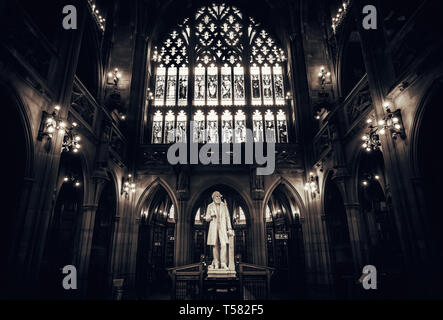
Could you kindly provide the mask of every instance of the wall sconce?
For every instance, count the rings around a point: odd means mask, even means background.
[[[77,134],[75,132],[75,127],[76,129],[79,125],[75,122],[73,122],[71,127],[70,128],[66,128],[66,134],[65,134],[62,146],[62,152],[67,152],[72,151],[75,153],[77,153],[81,147],[80,140],[81,142],[81,137]]]
[[[113,84],[116,88],[118,85],[118,83],[120,79],[122,76],[121,72],[119,72],[118,68],[115,68],[113,72],[109,72],[108,75],[108,84]]]
[[[319,81],[320,81],[321,88],[324,92],[325,86],[325,85],[330,83],[331,81],[330,82],[331,73],[326,71],[324,67],[323,66],[320,68],[320,72],[318,74]]]
[[[148,215],[148,211],[146,210],[142,210],[141,214],[141,218],[143,219],[147,219]]]
[[[384,118],[376,122],[371,118],[366,121],[369,125],[369,130],[362,138],[364,142],[361,146],[369,152],[380,148],[381,144],[380,135],[385,135],[388,131],[391,133],[391,137],[396,140],[399,135],[403,139],[407,138],[406,137],[401,114],[401,111],[398,109],[392,112],[388,105],[385,105],[385,107],[387,114]]]
[[[60,110],[60,106],[56,105],[52,113],[48,113],[43,110],[41,122],[38,135],[38,140],[42,141],[43,137],[48,137],[48,143],[46,146],[47,151],[49,151],[51,147],[51,142],[54,134],[58,133],[64,135],[62,146],[62,151],[69,151],[78,152],[81,146],[78,142],[81,140],[80,136],[74,133],[74,128],[77,127],[77,123],[73,122],[69,128],[66,122],[59,117],[58,116],[58,111]]]
[[[122,189],[121,193],[122,195],[125,194],[125,197],[128,198],[130,194],[131,194],[135,193],[136,189],[136,187],[132,174],[130,174],[129,173],[128,178],[125,179],[123,176],[122,181]]]
[[[381,178],[380,175],[376,174],[368,173],[370,174],[366,174],[362,175],[366,178],[363,179],[361,183],[364,188],[368,187],[371,183],[371,182],[376,181],[380,181]]]
[[[53,112],[49,113],[45,111],[43,111],[38,135],[38,140],[42,140],[45,136],[49,138],[47,139],[52,139],[54,133],[58,131],[60,131],[60,133],[64,133],[64,128],[60,127],[60,123],[57,114],[60,109],[60,106],[56,105]]]
[[[389,104],[385,104],[385,109],[387,113],[383,120],[383,126],[384,132],[380,134],[384,134],[386,130],[389,130],[393,139],[397,139],[398,135],[399,136],[403,139],[407,138],[406,137],[400,109],[394,110],[396,111],[391,111]]]
[[[287,101],[291,100],[291,93],[289,90],[286,94],[285,98]]]
[[[154,99],[154,95],[150,88],[148,88],[147,91],[147,100],[150,101]]]
[[[155,46],[153,52],[152,58],[153,62],[155,62],[159,61],[158,49],[157,46]]]
[[[77,188],[81,186],[81,184],[80,180],[76,178],[73,176],[65,176],[63,179],[63,183],[72,183],[76,188],[77,186]]]
[[[91,9],[91,12],[100,30],[103,32],[105,31],[105,25],[104,25],[106,20],[100,14],[100,13],[95,4],[93,4],[91,0],[88,1]]]
[[[344,2],[343,0],[342,6],[339,7],[337,13],[333,18],[332,16],[332,24],[331,26],[335,35],[337,27],[341,24],[345,17],[349,8],[350,4],[350,0],[345,0]]]
[[[305,191],[310,192],[312,198],[314,198],[317,196],[315,195],[319,193],[319,180],[318,176],[314,176],[314,172],[310,172],[310,177],[308,181],[305,185],[304,187]]]

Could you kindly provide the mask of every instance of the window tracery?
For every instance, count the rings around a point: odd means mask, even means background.
[[[286,99],[284,69],[285,54],[273,37],[252,18],[245,17],[238,8],[224,4],[213,4],[201,8],[190,18],[186,19],[174,29],[154,52],[154,94],[151,113],[152,133],[151,143],[166,144],[176,142],[186,142],[186,134],[191,125],[190,121],[194,120],[191,136],[193,142],[204,143],[208,142],[241,143],[246,141],[246,127],[251,124],[255,142],[263,142],[288,143],[288,119],[289,111]],[[189,107],[192,115],[188,118],[183,110],[175,109]],[[256,109],[262,107],[266,106],[266,111]],[[218,109],[232,108],[232,111]]]

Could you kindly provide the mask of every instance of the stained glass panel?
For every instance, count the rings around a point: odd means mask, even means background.
[[[237,143],[241,143],[246,142],[246,117],[243,111],[239,109],[235,115],[235,137],[234,142]]]
[[[254,138],[254,142],[264,142],[263,133],[263,118],[261,112],[260,112],[257,110],[256,110],[253,115],[253,128]]]
[[[187,105],[188,85],[188,68],[186,67],[180,67],[179,70],[179,78],[178,105],[182,106]]]
[[[227,110],[225,110],[222,115],[222,142],[225,143],[232,143],[233,141],[233,118],[231,112]]]
[[[271,74],[271,68],[266,65],[262,67],[262,74],[263,94],[263,99],[264,105],[272,105],[273,103],[272,83]]]
[[[175,106],[176,102],[176,94],[177,74],[177,68],[175,67],[169,67],[168,69],[167,86],[166,105],[169,106]]]
[[[205,128],[205,116],[201,110],[199,110],[195,113],[193,121],[193,142],[196,143],[205,143],[206,139]]]
[[[211,110],[208,114],[207,119],[207,143],[217,143],[218,141],[218,117],[215,111]]]
[[[234,68],[234,104],[237,105],[244,105],[245,103],[245,96],[244,75],[244,69],[242,66],[238,65]]]
[[[176,138],[176,142],[186,142],[187,140],[187,135],[186,137],[187,129],[186,131],[187,122],[187,118],[186,114],[183,110],[181,111],[180,111],[177,117],[177,121]]]
[[[164,104],[165,90],[166,72],[166,68],[162,67],[158,67],[157,70],[156,81],[155,88],[154,105],[159,106],[163,106]]]
[[[231,67],[230,67],[225,66],[221,68],[221,97],[222,105],[232,105],[232,84]]]
[[[276,142],[275,135],[275,127],[274,114],[269,110],[267,110],[265,114],[266,140],[267,143],[274,143]]]
[[[282,68],[281,66],[274,66],[273,69],[274,79],[274,83],[275,101],[276,105],[284,105],[285,101],[285,97],[284,86]]]
[[[251,72],[251,91],[252,105],[261,105],[261,95],[260,74],[260,68],[255,66],[254,66],[250,68]]]
[[[212,106],[214,105],[218,105],[218,72],[217,67],[214,66],[216,65],[211,65],[208,69],[208,74],[207,87],[208,93],[207,100],[207,104]]]
[[[205,103],[205,68],[200,66],[199,66],[195,68],[195,81],[194,104],[197,105],[204,105]]]
[[[175,127],[174,129],[175,123],[175,116],[172,111],[168,111],[168,112],[165,117],[165,122],[164,139],[166,144],[173,143],[175,142]]]
[[[163,117],[160,111],[158,111],[154,114],[153,118],[152,141],[153,144],[161,144],[162,142],[162,131],[163,121]]]
[[[286,143],[288,142],[288,138],[287,123],[286,116],[284,111],[280,109],[277,114],[277,121],[278,139],[278,143]]]

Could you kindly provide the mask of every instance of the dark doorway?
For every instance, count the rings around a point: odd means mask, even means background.
[[[304,251],[302,231],[302,226],[300,220],[300,210],[294,198],[288,191],[284,185],[279,185],[273,192],[266,205],[265,212],[266,237],[268,266],[275,268],[275,272],[271,281],[271,295],[273,299],[303,298],[305,293],[305,286]]]
[[[88,273],[88,288],[89,296],[93,298],[104,299],[112,298],[112,279],[111,266],[114,223],[114,219],[116,211],[116,203],[115,186],[111,179],[106,185],[100,198],[94,224],[94,229],[90,257],[90,263]]]
[[[432,259],[431,263],[434,270],[434,274],[432,278],[432,282],[429,288],[433,298],[443,298],[443,276],[441,272],[443,268],[443,219],[441,197],[441,186],[443,179],[443,169],[440,151],[443,148],[441,139],[439,137],[441,126],[440,121],[443,116],[443,111],[441,106],[441,102],[443,98],[442,90],[443,86],[441,83],[435,87],[434,93],[425,106],[422,122],[419,129],[418,147],[417,152],[420,173],[422,177],[422,185],[426,210],[426,216],[429,228],[428,240],[432,249]]]
[[[64,276],[61,271],[64,266],[73,264],[75,246],[78,241],[78,233],[79,223],[83,208],[83,175],[80,161],[78,154],[66,153],[62,153],[60,162],[60,166],[57,184],[60,188],[56,200],[47,235],[40,273],[40,283],[41,291],[47,298],[58,299],[68,299],[73,298],[75,290],[63,290],[62,281]]]
[[[336,184],[330,178],[326,180],[325,195],[325,213],[331,258],[335,294],[337,299],[346,299],[352,297],[352,288],[354,281],[354,271],[353,258],[346,212],[343,200],[340,192]]]
[[[171,283],[166,268],[174,266],[175,228],[176,219],[175,216],[175,207],[170,197],[164,188],[159,185],[152,191],[141,212],[139,231],[137,259],[137,293],[140,298],[161,300],[170,298]]]
[[[1,127],[1,131],[4,137],[9,137],[3,140],[3,150],[7,150],[3,158],[4,166],[5,181],[8,181],[8,185],[4,190],[2,196],[6,205],[2,211],[1,215],[0,232],[0,255],[3,261],[0,265],[0,272],[1,278],[0,280],[1,292],[0,296],[7,293],[7,289],[3,290],[3,286],[7,284],[9,277],[10,279],[8,270],[11,265],[11,261],[13,252],[11,251],[16,223],[18,223],[17,218],[19,206],[19,200],[21,195],[26,169],[26,161],[28,154],[26,143],[25,130],[21,116],[19,111],[19,107],[7,92],[0,90],[0,98],[4,113],[4,122]]]

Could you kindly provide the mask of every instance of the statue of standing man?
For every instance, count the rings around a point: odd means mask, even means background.
[[[234,235],[231,224],[230,217],[226,202],[222,202],[221,199],[222,195],[216,190],[212,195],[213,202],[209,204],[206,213],[205,220],[210,223],[207,241],[207,245],[213,246],[213,259],[212,263],[209,267],[209,269],[219,269],[229,270],[227,263],[227,246],[229,243],[229,237],[233,237]],[[230,253],[230,259],[233,255],[233,248],[229,248],[232,253]],[[230,267],[233,263],[233,261],[229,261]]]

